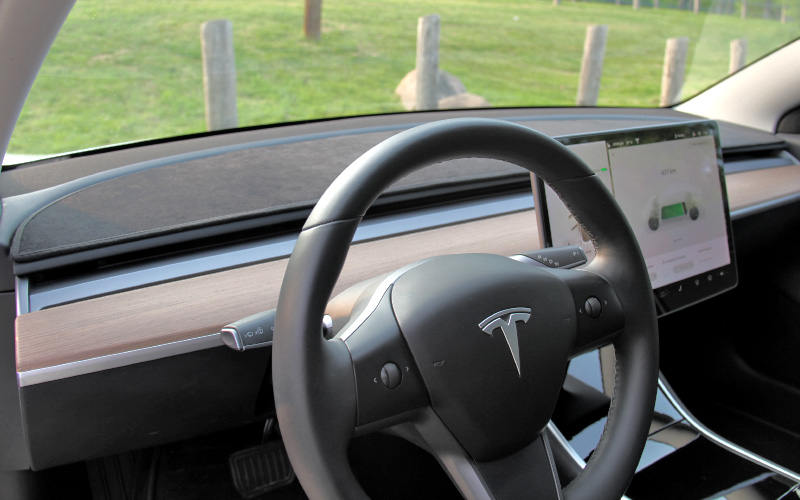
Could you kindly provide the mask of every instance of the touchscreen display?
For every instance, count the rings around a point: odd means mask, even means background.
[[[712,122],[693,122],[677,126],[655,127],[560,138],[561,142],[585,161],[611,192],[627,217],[641,247],[653,288],[662,302],[662,311],[674,309],[729,288],[736,282],[724,179],[716,125]],[[589,259],[593,258],[595,249],[590,239],[554,192],[540,181],[537,204],[544,240],[548,246],[580,245]]]

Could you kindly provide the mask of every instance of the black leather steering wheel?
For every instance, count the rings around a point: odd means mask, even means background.
[[[658,346],[656,316],[650,284],[641,252],[627,220],[603,184],[581,160],[557,142],[523,125],[488,119],[452,119],[419,126],[392,137],[361,156],[332,183],[307,220],[290,258],[279,299],[273,347],[273,381],[277,414],[288,453],[302,486],[311,499],[368,499],[347,463],[347,446],[352,436],[394,426],[424,445],[433,453],[465,498],[507,500],[525,498],[620,499],[631,480],[644,445],[655,400],[658,371]],[[492,158],[510,162],[536,173],[553,188],[592,237],[598,254],[585,270],[547,270],[500,256],[476,254],[440,257],[409,265],[386,278],[363,307],[333,340],[325,340],[320,331],[321,320],[358,225],[371,203],[394,181],[428,164],[466,157]],[[616,347],[615,386],[604,434],[589,462],[573,481],[563,487],[559,482],[546,429],[570,358],[609,342]],[[583,304],[593,296],[604,307],[600,316],[589,315]]]

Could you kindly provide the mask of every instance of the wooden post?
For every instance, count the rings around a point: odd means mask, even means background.
[[[576,99],[576,105],[581,106],[595,106],[597,103],[602,73],[603,62],[608,32],[608,25],[591,25],[587,27],[577,96]]]
[[[201,24],[201,43],[203,70],[203,81],[205,97],[205,113],[207,130],[211,131],[238,127],[238,122],[236,96],[236,75],[232,24],[230,20],[214,20]]]
[[[689,39],[684,37],[678,38],[671,38],[667,40],[662,80],[662,87],[660,101],[661,106],[668,106],[678,102],[684,79],[686,63],[688,53]]]
[[[693,8],[694,14],[699,14],[700,10],[700,0],[694,0]]]
[[[322,4],[322,0],[305,0],[304,27],[305,38],[316,41],[320,39],[321,35]]]
[[[746,19],[747,17],[747,0],[740,0],[742,1],[741,6],[741,17],[742,19]]]
[[[786,4],[783,4],[781,7],[781,22],[782,24],[786,24],[787,19],[786,12]]]
[[[438,109],[438,94],[437,90],[438,84],[439,62],[440,17],[434,14],[420,17],[418,21],[416,65],[416,110]]]
[[[660,4],[659,0],[653,0],[653,8],[655,9],[659,9],[660,5]]]
[[[632,0],[632,6],[634,10],[639,10],[640,6],[640,0]]]
[[[743,38],[731,41],[730,46],[730,54],[729,73],[734,73],[746,65],[747,40]]]
[[[553,0],[553,5],[556,6],[560,5],[560,0]]]

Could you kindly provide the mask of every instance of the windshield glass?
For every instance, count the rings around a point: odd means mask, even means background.
[[[342,116],[394,112],[424,108],[598,105],[647,107],[671,104],[694,94],[722,78],[743,61],[749,62],[800,35],[800,0],[748,2],[740,0],[632,0],[614,2],[445,0],[436,2],[406,2],[398,0],[281,0],[201,1],[79,0],[50,51],[20,116],[4,163],[15,163],[36,157],[126,142],[182,135],[220,129]],[[675,47],[671,73],[683,73],[684,79],[672,81],[672,95],[661,97],[668,38],[686,38]],[[422,26],[421,57],[417,54],[419,17],[437,13]],[[438,73],[438,91],[427,86]],[[420,75],[407,75],[420,63]],[[421,99],[413,97],[419,81]],[[592,24],[608,27],[587,30]],[[587,36],[595,41],[585,48]]]

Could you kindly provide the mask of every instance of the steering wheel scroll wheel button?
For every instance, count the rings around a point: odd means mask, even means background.
[[[381,370],[381,380],[384,386],[390,389],[394,389],[398,387],[402,380],[402,373],[399,367],[395,363],[389,362],[384,365]]]
[[[263,347],[271,346],[272,344],[276,310],[272,309],[248,317],[229,324],[223,327],[220,333],[220,338],[224,344],[233,349],[239,351]]]
[[[602,305],[600,301],[597,297],[592,296],[585,301],[584,308],[589,317],[594,318],[598,318],[602,312]]]

